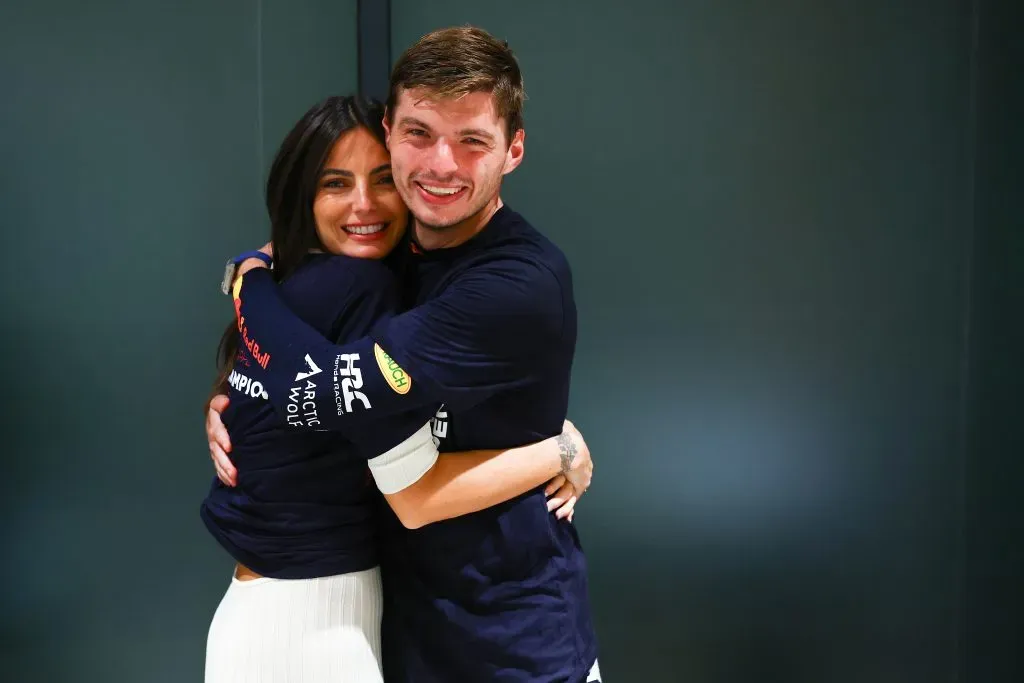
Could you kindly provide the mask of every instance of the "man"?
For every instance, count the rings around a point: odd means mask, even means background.
[[[288,311],[261,261],[245,262],[240,297],[248,338],[274,354],[259,378],[275,405],[296,428],[344,430],[430,403],[443,403],[431,427],[441,451],[513,447],[560,433],[565,418],[576,335],[576,314],[569,267],[561,251],[500,200],[501,178],[522,163],[525,135],[522,122],[523,86],[519,68],[509,47],[478,28],[454,28],[428,34],[403,54],[393,69],[385,123],[395,182],[414,218],[412,236],[416,307],[380,326],[365,340],[340,347],[330,344]],[[586,562],[573,526],[548,515],[543,488],[486,510],[412,531],[390,524],[385,554],[384,667],[389,682],[522,681],[579,683],[599,680],[596,641],[587,593]],[[232,465],[215,442],[225,437],[215,411],[207,422],[217,469],[230,472]],[[328,381],[309,381],[321,371]]]

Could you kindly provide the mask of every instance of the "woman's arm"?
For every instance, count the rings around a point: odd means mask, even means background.
[[[567,420],[562,434],[527,446],[503,450],[483,450],[435,455],[434,464],[413,482],[401,488],[401,475],[395,475],[398,469],[408,472],[409,466],[386,454],[370,461],[371,471],[390,505],[405,527],[414,529],[435,522],[482,510],[514,498],[548,482],[553,482],[546,492],[550,495],[555,488],[558,492],[549,502],[549,510],[557,508],[559,518],[569,516],[578,498],[589,485],[593,468],[589,450],[580,433]],[[564,483],[551,480],[565,476]]]

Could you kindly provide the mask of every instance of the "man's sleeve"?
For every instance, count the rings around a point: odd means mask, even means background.
[[[413,434],[376,456],[368,459],[368,466],[378,488],[383,494],[394,494],[414,484],[432,468],[440,455],[431,432],[431,424],[427,422],[417,429]]]
[[[443,402],[457,411],[478,403],[498,392],[523,385],[532,363],[539,362],[545,345],[556,343],[563,332],[562,288],[550,270],[525,260],[504,259],[477,267],[457,277],[439,297],[381,324],[371,335],[350,344],[335,345],[294,315],[284,302],[268,270],[250,270],[235,289],[237,318],[243,341],[259,365],[252,369],[266,390],[270,401],[292,427],[347,432],[373,420]]]
[[[474,269],[462,275],[438,298],[398,316],[391,323],[375,326],[372,335],[397,366],[408,372],[415,384],[424,384],[431,395],[454,411],[465,410],[498,393],[518,388],[528,383],[533,373],[552,356],[546,350],[561,339],[564,326],[564,305],[561,285],[550,270],[539,264],[506,258]]]

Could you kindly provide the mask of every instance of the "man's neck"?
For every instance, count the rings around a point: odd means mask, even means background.
[[[415,240],[419,247],[426,251],[456,247],[468,241],[483,230],[497,211],[504,205],[499,195],[487,203],[480,211],[461,222],[442,230],[431,229],[424,226],[414,217],[413,222],[413,232]]]

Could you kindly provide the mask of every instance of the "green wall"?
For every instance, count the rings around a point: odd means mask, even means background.
[[[592,592],[608,681],[706,683],[1002,683],[1021,679],[1014,638],[1021,630],[1020,596],[1024,422],[1019,419],[1024,258],[1018,197],[1022,174],[1020,4],[1007,0],[707,2],[393,1],[391,14],[394,55],[428,29],[474,22],[509,40],[521,59],[528,88],[526,162],[506,183],[505,199],[564,247],[574,266],[581,327],[571,410],[599,462],[595,484],[576,515],[592,568]],[[0,487],[0,678],[21,681],[199,681],[208,622],[227,584],[231,563],[203,531],[196,509],[211,475],[200,414],[219,332],[232,312],[216,289],[225,256],[264,240],[263,175],[288,125],[317,98],[356,90],[356,2],[64,2],[0,6],[0,212],[7,256],[3,282],[3,478]]]
[[[0,678],[7,681],[170,682],[201,681],[206,628],[230,577],[231,563],[203,531],[197,509],[212,474],[202,429],[202,406],[211,378],[216,340],[233,312],[217,289],[226,256],[263,241],[267,234],[262,201],[264,170],[290,122],[326,94],[356,90],[355,3],[230,1],[165,3],[140,1],[4,3],[0,11],[0,152],[0,196],[4,233],[2,374],[8,386],[4,412],[4,478],[0,500],[4,589],[0,604]]]
[[[657,2],[521,2],[514,4],[397,0],[392,3],[394,55],[428,30],[452,24],[475,23],[510,41],[520,59],[528,89],[526,161],[507,183],[506,199],[565,249],[574,267],[581,326],[571,408],[596,457],[595,483],[576,517],[589,558],[604,670],[609,681],[901,683],[949,681],[958,667],[964,324],[967,308],[970,10],[964,2]]]
[[[982,0],[977,3],[975,107],[976,173],[973,185],[975,238],[973,243],[971,340],[969,398],[969,447],[965,471],[968,494],[966,504],[965,618],[961,626],[964,644],[964,681],[982,683],[1024,680],[1024,661],[1019,650],[1024,600],[1024,510],[1020,502],[1024,486],[1024,422],[1021,418],[1021,395],[1024,384],[1024,317],[1024,216],[1020,204],[1024,175],[1024,45],[1019,36],[1024,21],[1024,4],[1010,0]]]

